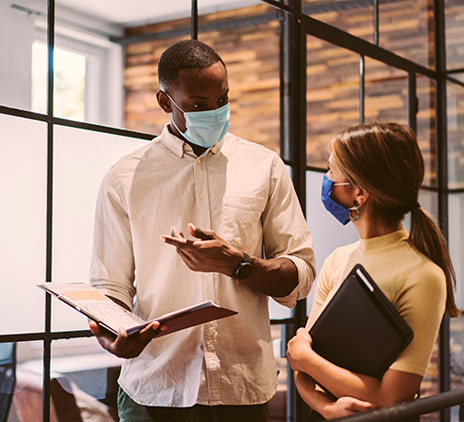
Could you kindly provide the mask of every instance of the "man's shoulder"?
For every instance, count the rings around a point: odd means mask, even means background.
[[[159,142],[159,138],[155,137],[150,141],[146,141],[146,143],[141,146],[137,142],[136,146],[134,143],[134,150],[125,154],[116,161],[111,167],[111,171],[121,171],[126,170],[134,166],[146,157],[147,153],[152,149],[153,145]]]

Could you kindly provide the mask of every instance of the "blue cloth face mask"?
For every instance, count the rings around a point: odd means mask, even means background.
[[[334,201],[331,197],[332,189],[333,185],[349,185],[349,182],[342,182],[336,183],[329,179],[324,175],[322,186],[321,194],[321,198],[324,205],[327,210],[339,221],[345,226],[350,220],[349,213],[352,208],[348,209]]]
[[[230,110],[228,103],[218,109],[202,111],[186,112],[180,108],[174,100],[165,92],[168,97],[179,110],[183,112],[185,120],[186,132],[181,132],[170,115],[170,119],[173,124],[186,140],[194,144],[205,148],[209,148],[220,142],[227,132],[229,128]]]

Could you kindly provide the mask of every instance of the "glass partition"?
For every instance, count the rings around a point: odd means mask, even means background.
[[[325,208],[321,200],[321,189],[323,176],[323,172],[306,171],[306,178],[307,187],[306,198],[306,216],[309,228],[313,238],[316,261],[316,269],[318,275],[326,257],[328,257],[337,247],[349,244],[358,240],[358,233],[352,223],[344,226],[333,217]],[[311,307],[314,288],[308,298],[308,314]]]
[[[93,227],[96,198],[101,181],[107,170],[124,155],[146,144],[147,141],[85,130],[59,126],[55,126],[54,183],[53,282],[88,282],[88,278],[92,249]],[[88,325],[85,317],[59,301],[54,300],[53,325],[53,330],[87,329]]]
[[[424,185],[435,187],[437,186],[436,139],[435,97],[435,82],[423,76],[416,75],[416,94],[418,101],[418,112],[416,116],[417,120],[417,132],[419,139],[419,144],[424,160],[425,170],[424,181]]]
[[[464,52],[462,46],[462,41],[464,38],[464,27],[463,23],[464,17],[464,8],[461,0],[444,0],[445,10],[445,29],[446,51],[446,61],[448,70],[455,69],[464,69]]]
[[[3,293],[0,297],[0,334],[44,331],[44,292],[35,285],[45,282],[46,214],[47,165],[46,156],[47,146],[46,123],[4,115],[0,115],[0,126],[2,130],[2,137],[0,141],[0,190],[2,194],[2,205],[0,209],[0,231],[2,238],[0,245],[0,282],[3,287]]]
[[[5,1],[0,1],[0,105],[21,109],[42,112],[46,112],[47,86],[47,57],[46,48],[38,50],[35,47],[35,42],[42,31],[46,35],[47,21],[47,2],[43,0],[38,0],[32,3]]]
[[[311,36],[307,36],[307,91],[306,95],[307,103],[307,165],[323,169],[327,167],[329,141],[337,132],[359,122],[359,55]]]
[[[391,1],[379,1],[379,42],[380,46],[410,60],[429,68],[434,68],[434,12],[430,1],[424,0],[395,0]]]
[[[372,1],[363,1],[329,0],[324,1],[318,0],[303,0],[303,12],[309,16],[347,32],[355,36],[366,40],[372,43],[374,36],[373,13],[374,10]]]
[[[367,122],[375,120],[392,120],[404,124],[408,123],[407,103],[408,93],[408,84],[407,73],[403,71],[366,57],[365,60],[365,119]]]
[[[451,188],[464,188],[464,87],[453,83],[447,83],[447,114],[448,144],[448,186]]]

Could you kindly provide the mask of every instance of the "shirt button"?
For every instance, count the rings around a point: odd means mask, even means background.
[[[200,164],[201,162],[200,158],[199,160],[198,158],[196,161],[197,164]]]
[[[204,195],[203,194],[199,194],[199,198],[202,199],[203,199]]]

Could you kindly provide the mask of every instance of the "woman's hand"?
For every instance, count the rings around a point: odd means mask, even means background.
[[[372,410],[379,408],[376,404],[360,400],[353,397],[344,396],[329,404],[327,404],[321,414],[327,419],[333,419],[342,417],[365,411]]]
[[[305,369],[303,364],[305,360],[309,359],[312,352],[312,339],[311,337],[305,328],[299,328],[297,331],[296,336],[294,337],[288,342],[286,355],[288,360],[289,364],[293,370],[305,372]]]

